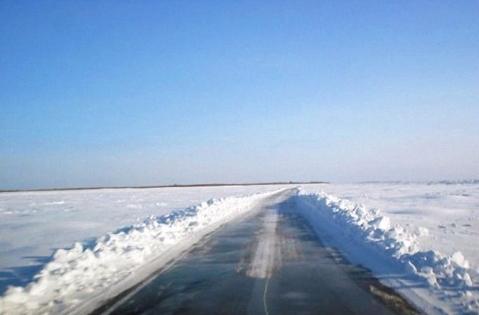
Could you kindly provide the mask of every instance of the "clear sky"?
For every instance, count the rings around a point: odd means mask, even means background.
[[[291,180],[361,181],[366,180],[424,180],[479,178],[479,1],[429,1],[336,1],[0,1],[0,189],[22,188]]]

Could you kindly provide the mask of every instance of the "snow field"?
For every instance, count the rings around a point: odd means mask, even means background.
[[[386,284],[395,287],[410,287],[399,291],[426,313],[453,313],[474,314],[479,313],[479,297],[477,293],[477,272],[469,263],[459,250],[451,255],[445,255],[433,249],[427,250],[420,250],[418,236],[397,224],[393,225],[389,217],[382,215],[380,210],[373,208],[368,208],[362,205],[324,193],[307,193],[302,191],[295,197],[296,209],[310,222],[317,232],[327,243],[340,249],[352,262],[361,264],[368,268]],[[419,282],[419,289],[412,288]]]
[[[148,272],[137,271],[143,267],[158,269],[174,256],[180,254],[178,249],[187,248],[203,236],[229,221],[253,209],[258,201],[276,192],[271,192],[244,197],[232,197],[220,199],[213,199],[195,206],[160,217],[150,217],[142,223],[127,227],[101,237],[90,246],[84,247],[81,243],[77,243],[70,249],[60,249],[54,255],[52,261],[47,264],[36,277],[36,281],[24,287],[10,287],[0,299],[0,314],[24,314],[69,313],[73,312],[82,313],[93,310],[96,305],[92,305],[115,295],[122,291],[113,288],[124,289],[144,279]],[[172,248],[175,255],[166,255]]]
[[[202,237],[225,223],[248,212],[274,192],[268,192],[278,187],[266,186],[241,187],[80,191],[0,194],[0,268],[7,270],[9,266],[21,266],[25,257],[48,254],[52,247],[64,248],[78,240],[71,249],[58,249],[29,284],[10,287],[0,299],[0,314],[87,313],[110,297],[116,296],[125,288],[131,287],[187,249]],[[339,249],[351,262],[364,265],[383,283],[395,289],[427,314],[479,314],[479,184],[446,183],[434,184],[377,183],[346,185],[305,185],[289,200],[296,205],[295,210],[309,221],[324,242]],[[236,195],[254,192],[266,192],[244,197],[216,198],[193,207],[183,208],[211,194],[215,196]],[[131,225],[139,217],[148,218]],[[119,229],[127,221],[130,225]],[[104,235],[94,239],[90,235]],[[170,211],[177,207],[185,210]]]

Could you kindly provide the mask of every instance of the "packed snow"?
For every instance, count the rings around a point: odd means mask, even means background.
[[[142,279],[205,235],[222,224],[253,209],[275,190],[285,187],[271,186],[141,189],[7,193],[0,194],[0,281],[5,286],[12,285],[0,299],[0,313],[53,313],[90,310],[83,305],[92,305],[103,298],[98,292],[106,292],[107,296],[113,296]],[[309,221],[323,241],[339,249],[351,262],[361,264],[368,268],[384,283],[394,288],[424,312],[434,314],[479,314],[479,182],[458,183],[398,183],[303,185],[291,198],[296,210]],[[218,197],[237,196],[203,202],[212,197]],[[29,269],[30,259],[34,265]]]
[[[262,233],[261,237],[258,238],[259,240],[258,244],[250,265],[246,273],[249,277],[267,279],[265,278],[270,278],[274,270],[275,262],[278,259],[276,229],[279,220],[277,211],[272,211],[267,214],[264,219]]]

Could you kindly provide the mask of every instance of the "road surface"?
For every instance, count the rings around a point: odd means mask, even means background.
[[[305,221],[294,213],[294,204],[289,198],[292,191],[284,191],[267,199],[248,216],[227,224],[198,244],[188,252],[149,280],[110,302],[94,313],[101,314],[260,314],[268,315],[279,314],[415,314],[414,310],[399,297],[373,279],[366,270],[347,264],[336,251],[323,245]]]

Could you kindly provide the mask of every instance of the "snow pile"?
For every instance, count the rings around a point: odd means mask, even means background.
[[[420,279],[436,297],[440,295],[442,300],[449,299],[448,304],[454,303],[461,308],[461,312],[474,313],[479,312],[479,301],[472,276],[477,277],[477,271],[473,270],[461,252],[457,252],[450,256],[446,256],[434,250],[425,251],[420,249],[417,238],[422,234],[427,232],[423,230],[418,233],[410,233],[404,228],[398,225],[393,226],[389,218],[381,215],[379,209],[369,209],[362,205],[323,193],[316,193],[310,194],[301,191],[295,198],[297,209],[313,226],[319,234],[328,234],[328,240],[336,246],[344,250],[347,255],[349,251],[359,251],[361,257],[357,260],[376,273],[383,272],[387,269],[403,272],[416,279]]]
[[[60,313],[69,313],[74,310],[80,313],[92,310],[79,307],[86,301],[102,301],[143,280],[151,273],[167,263],[170,259],[179,254],[181,248],[188,248],[203,236],[225,223],[253,209],[258,201],[276,192],[270,192],[244,197],[232,197],[221,199],[213,199],[196,206],[161,217],[150,217],[142,223],[127,227],[101,237],[90,245],[85,246],[77,242],[71,249],[60,249],[54,254],[53,258],[36,277],[36,281],[25,287],[10,287],[0,301],[0,314]]]
[[[433,249],[451,257],[458,250],[466,257],[473,269],[479,269],[479,184],[470,183],[466,184],[462,183],[457,184],[447,183],[414,183],[410,184],[400,183],[352,184],[333,184],[320,187],[305,186],[309,192],[324,192],[355,203],[367,205],[368,208],[380,208],[382,215],[389,217],[393,224],[398,224],[411,233],[417,235],[419,250],[426,251]]]

